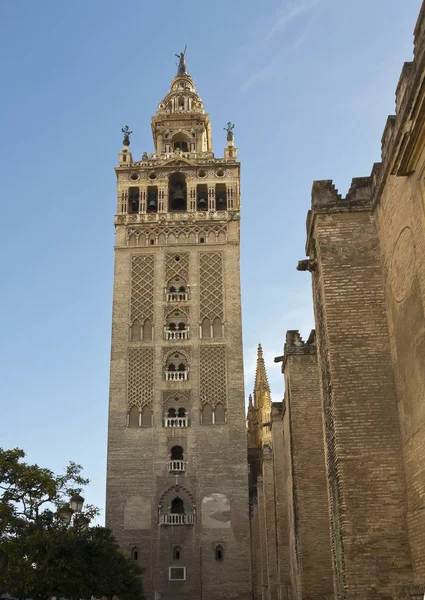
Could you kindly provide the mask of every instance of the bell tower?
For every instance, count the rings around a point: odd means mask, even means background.
[[[143,578],[146,600],[176,599],[189,600],[244,599],[250,596],[250,567],[247,460],[243,375],[239,256],[240,234],[240,171],[231,122],[227,128],[227,142],[222,159],[214,157],[210,120],[186,67],[185,53],[180,53],[177,73],[151,121],[155,152],[143,154],[139,161],[132,158],[129,127],[123,128],[124,140],[116,170],[118,195],[117,205],[109,417],[106,521],[120,544],[145,570]]]

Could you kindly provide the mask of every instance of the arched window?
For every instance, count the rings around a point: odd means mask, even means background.
[[[149,341],[152,340],[152,336],[153,330],[151,322],[148,318],[144,321],[143,328],[143,340]]]
[[[156,213],[158,209],[158,187],[156,186],[148,186],[147,189],[147,212],[150,213]]]
[[[221,338],[222,336],[222,325],[221,320],[217,317],[216,317],[213,322],[213,337],[216,338]]]
[[[226,210],[227,206],[226,195],[226,188],[225,184],[216,184],[215,194],[216,196],[216,209],[219,210]]]
[[[176,366],[172,363],[171,362],[168,366],[168,371],[176,371]]]
[[[181,406],[178,410],[177,416],[180,418],[184,418],[186,415],[186,409],[182,407]]]
[[[168,418],[175,418],[176,416],[176,409],[174,408],[169,408],[168,411]]]
[[[173,550],[173,560],[180,560],[181,558],[182,552],[180,547],[179,546],[175,546]]]
[[[141,326],[138,320],[135,320],[131,326],[130,333],[130,337],[131,341],[139,341],[141,337]]]
[[[182,447],[180,446],[173,446],[171,449],[170,453],[171,457],[171,460],[183,460],[184,452]]]
[[[225,410],[224,406],[220,403],[215,407],[215,419],[214,419],[216,424],[221,424],[225,423]]]
[[[139,427],[139,416],[140,412],[138,407],[136,406],[132,406],[129,412],[128,423],[129,427]]]
[[[131,213],[137,213],[139,210],[139,188],[137,187],[131,187],[129,188],[128,197],[128,212]]]
[[[141,426],[144,427],[152,427],[152,411],[150,407],[146,406],[142,409],[141,416]]]
[[[202,337],[203,339],[210,338],[211,336],[211,331],[210,320],[207,318],[205,318],[202,322],[201,329]]]
[[[206,425],[210,425],[213,424],[213,410],[211,406],[212,405],[207,404],[206,403],[202,409],[202,424]]]
[[[197,210],[200,211],[207,211],[208,209],[208,188],[206,184],[198,184],[197,187]]]
[[[183,500],[179,497],[177,497],[172,500],[171,505],[170,513],[173,514],[183,514],[185,513],[184,504]]]
[[[183,211],[187,211],[187,193],[186,180],[184,174],[180,173],[173,173],[169,179],[169,210],[174,212]]]
[[[222,561],[224,557],[224,550],[222,546],[221,545],[217,545],[215,549],[215,559],[218,561]]]

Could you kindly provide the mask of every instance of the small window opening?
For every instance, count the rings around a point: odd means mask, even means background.
[[[188,152],[188,145],[186,141],[178,141],[174,143],[174,150],[180,149],[183,152]]]
[[[200,237],[199,240],[200,243],[205,243],[205,238],[204,237]]]
[[[150,245],[154,245],[155,244],[155,240],[154,239],[150,239]]]
[[[180,560],[181,558],[181,548],[178,546],[176,546],[173,551],[173,560]]]
[[[131,552],[131,556],[134,561],[138,561],[139,553],[137,548],[133,548]]]
[[[215,550],[215,557],[217,561],[222,561],[224,556],[224,551],[222,546],[220,545],[218,545]]]

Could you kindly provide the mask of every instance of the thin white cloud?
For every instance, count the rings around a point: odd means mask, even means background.
[[[254,72],[241,86],[241,91],[245,92],[254,85],[259,82],[269,78],[273,76],[276,67],[279,63],[281,53],[279,53],[271,60],[262,67]]]
[[[298,17],[306,14],[324,0],[285,0],[282,7],[274,17],[270,19],[269,24],[256,43],[249,47],[244,47],[245,61],[265,51],[274,36],[285,29],[288,25]],[[241,84],[241,91],[245,92],[255,85],[265,80],[274,78],[281,69],[282,60],[289,54],[299,48],[308,36],[307,33],[311,25],[311,18],[297,39],[291,43],[286,42],[279,52],[275,54],[273,58],[252,72],[252,74]]]
[[[280,12],[280,15],[275,23],[270,30],[266,39],[269,40],[278,32],[282,31],[286,26],[299,16],[306,13],[324,0],[308,0],[303,2],[298,1],[286,2]]]

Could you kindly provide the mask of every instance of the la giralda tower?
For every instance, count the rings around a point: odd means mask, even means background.
[[[109,415],[106,525],[112,529],[119,543],[145,570],[143,579],[147,600],[185,600],[248,599],[250,595],[250,569],[246,427],[245,422],[240,289],[240,168],[230,123],[223,158],[216,158],[212,150],[211,122],[181,54],[177,73],[151,121],[155,153],[144,153],[141,160],[133,160],[127,129],[116,172],[118,192],[116,232]]]

